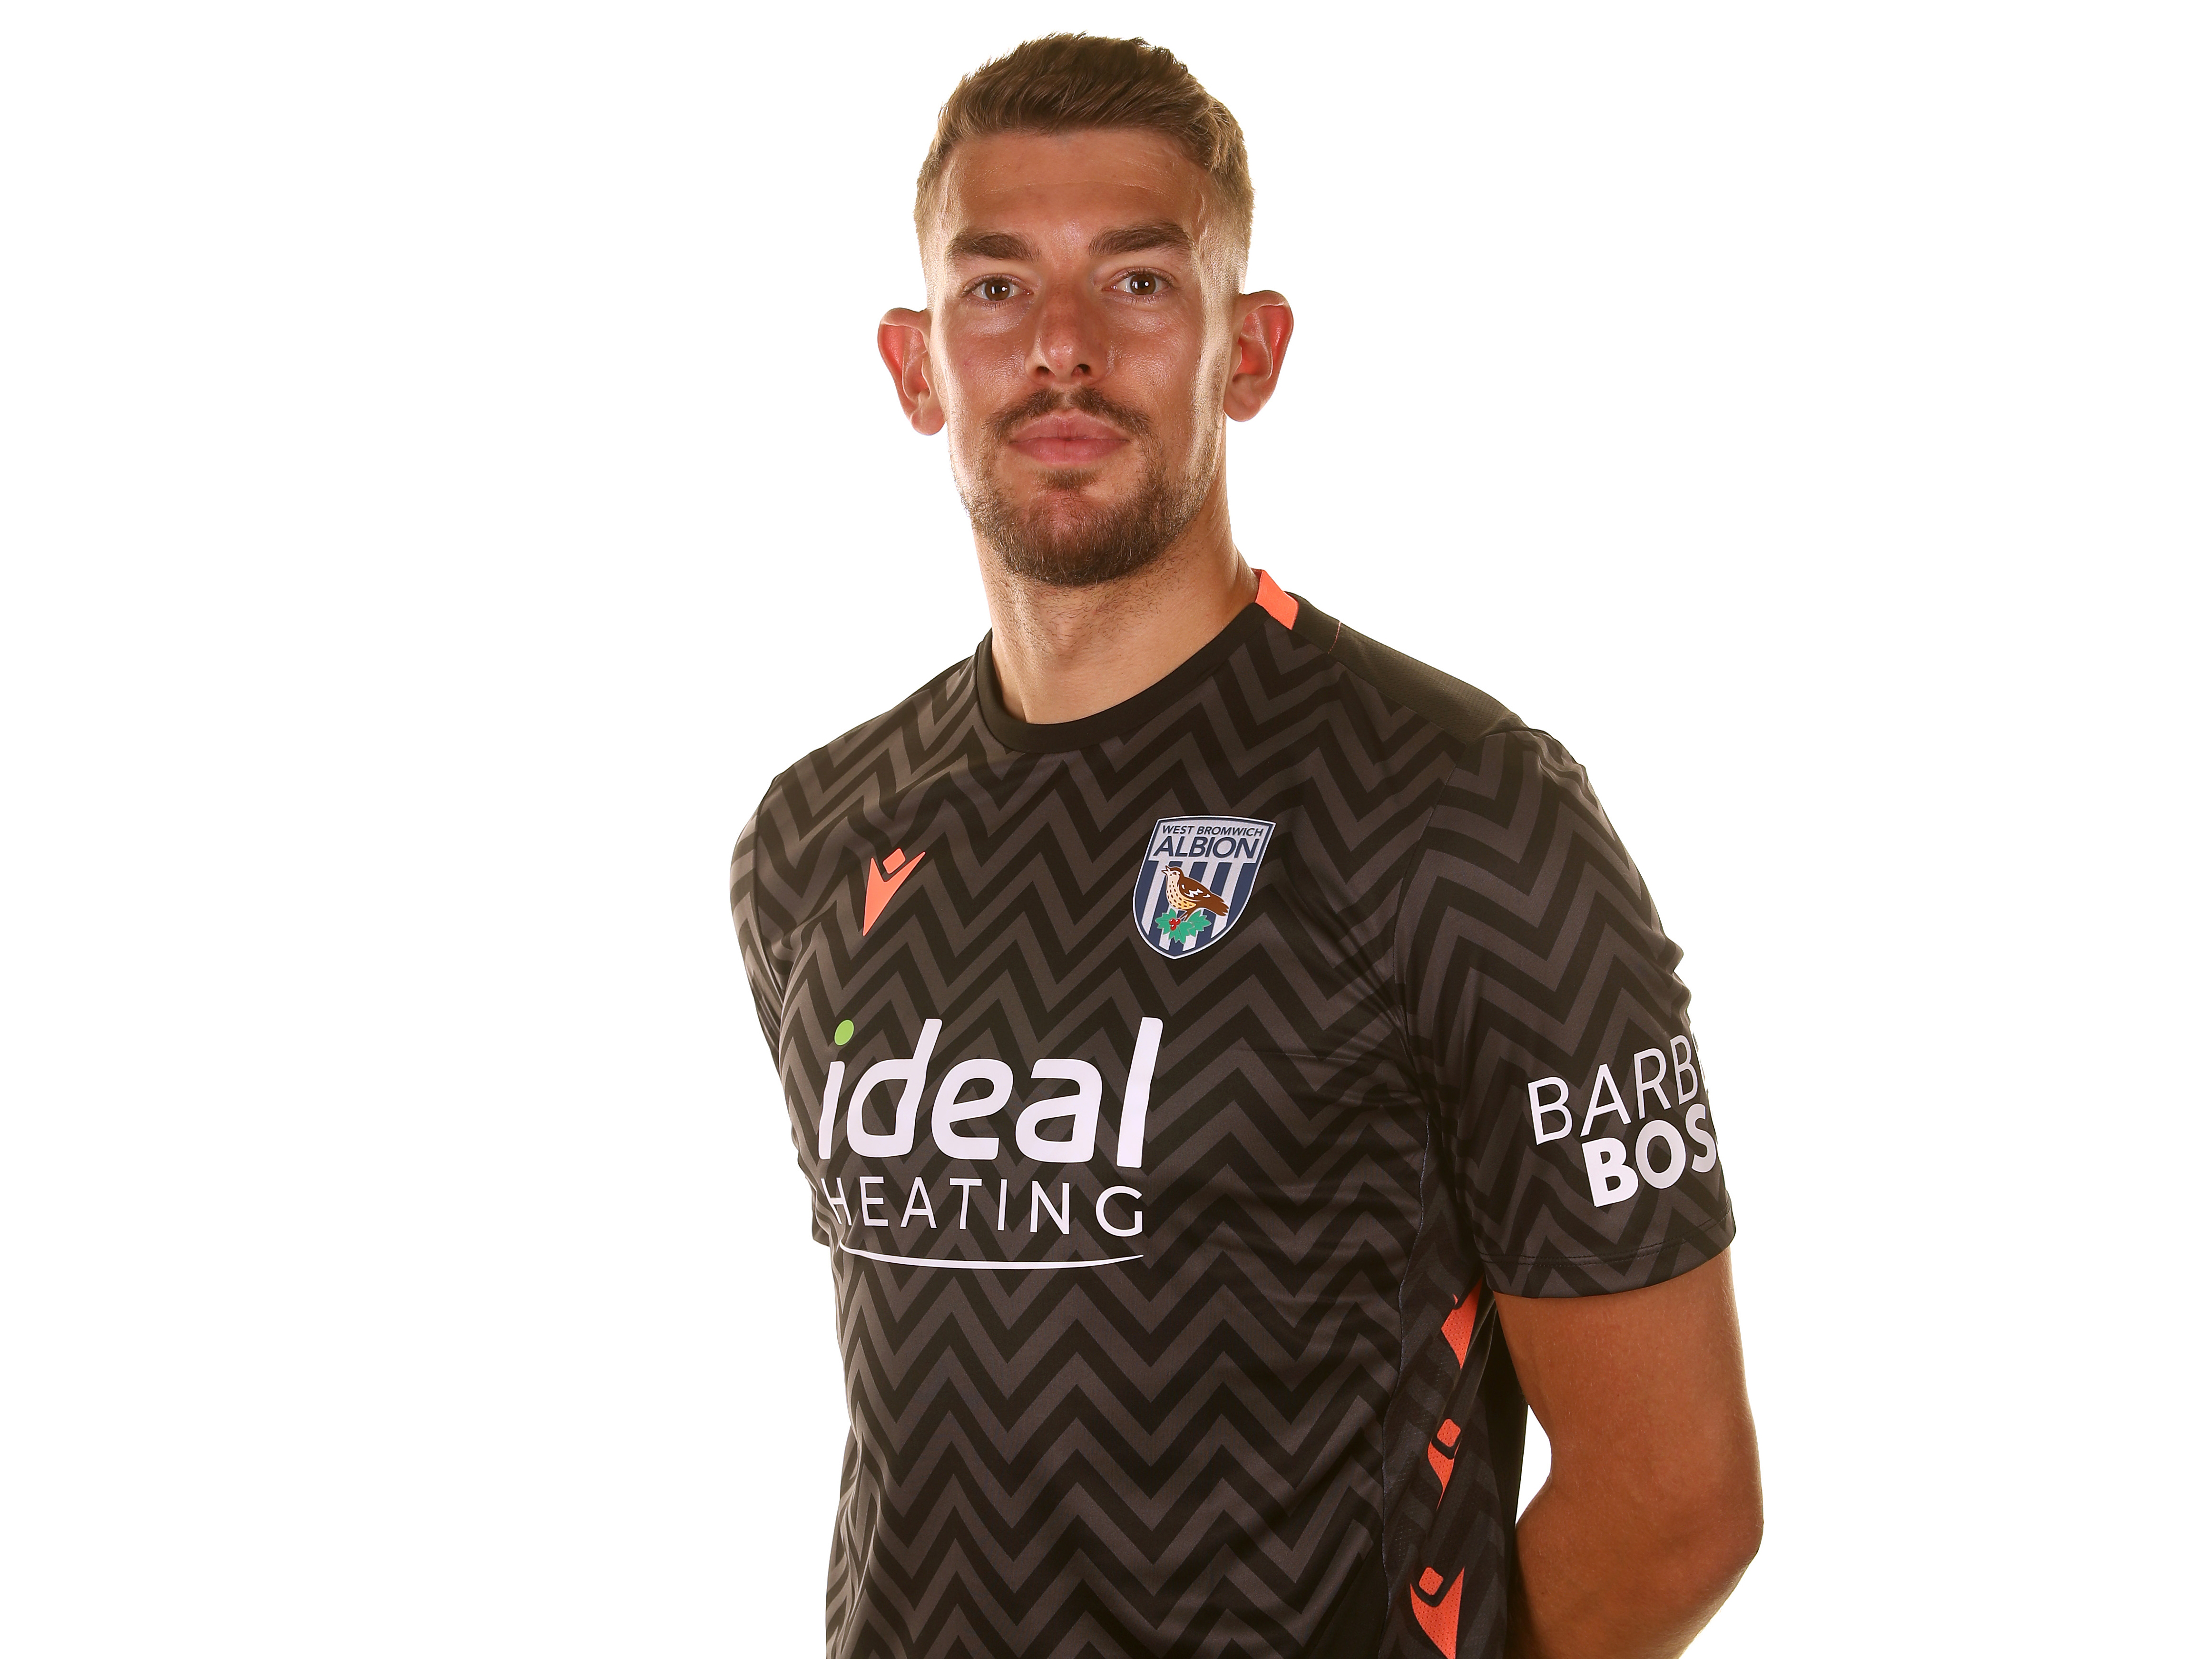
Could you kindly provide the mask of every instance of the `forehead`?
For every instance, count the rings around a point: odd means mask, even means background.
[[[1211,219],[1206,174],[1167,137],[1147,131],[1093,129],[1065,133],[1006,133],[963,142],[951,152],[933,211],[927,220],[926,257],[934,262],[952,234],[963,230],[1017,230],[1038,243],[1085,245],[1098,231],[1116,226],[1169,221],[1182,225],[1195,243],[1204,246]]]

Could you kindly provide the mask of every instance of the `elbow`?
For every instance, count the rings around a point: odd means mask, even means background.
[[[1711,1437],[1691,1455],[1614,1466],[1592,1496],[1614,1510],[1626,1537],[1639,1540],[1648,1589],[1685,1609],[1717,1607],[1748,1567],[1764,1539],[1764,1505],[1755,1442],[1747,1432]]]
[[[1717,1604],[1736,1584],[1756,1556],[1764,1536],[1763,1496],[1754,1459],[1678,1495],[1668,1518],[1676,1576],[1681,1589],[1692,1599]]]
[[[1723,1586],[1731,1589],[1755,1558],[1763,1540],[1764,1521],[1762,1496],[1755,1478],[1746,1490],[1734,1495],[1714,1518],[1708,1532],[1707,1549],[1711,1575]]]

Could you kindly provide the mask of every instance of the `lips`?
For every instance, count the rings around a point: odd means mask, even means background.
[[[1059,468],[1093,465],[1118,450],[1130,441],[1124,434],[1100,420],[1077,413],[1057,413],[1025,422],[1011,440],[1009,447],[1027,458],[1043,465]]]

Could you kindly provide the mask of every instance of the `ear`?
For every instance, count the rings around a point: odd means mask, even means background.
[[[946,420],[932,384],[928,353],[929,318],[927,313],[895,307],[885,313],[877,333],[878,351],[892,377],[903,411],[917,432],[932,436],[943,428]]]
[[[1238,296],[1233,365],[1224,400],[1224,410],[1232,420],[1245,421],[1255,416],[1273,395],[1293,327],[1293,316],[1288,302],[1279,292],[1265,291]]]

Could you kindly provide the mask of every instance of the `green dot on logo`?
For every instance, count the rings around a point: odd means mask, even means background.
[[[837,1045],[842,1046],[851,1039],[854,1028],[851,1019],[848,1018],[841,1021],[835,1030],[833,1041]]]

